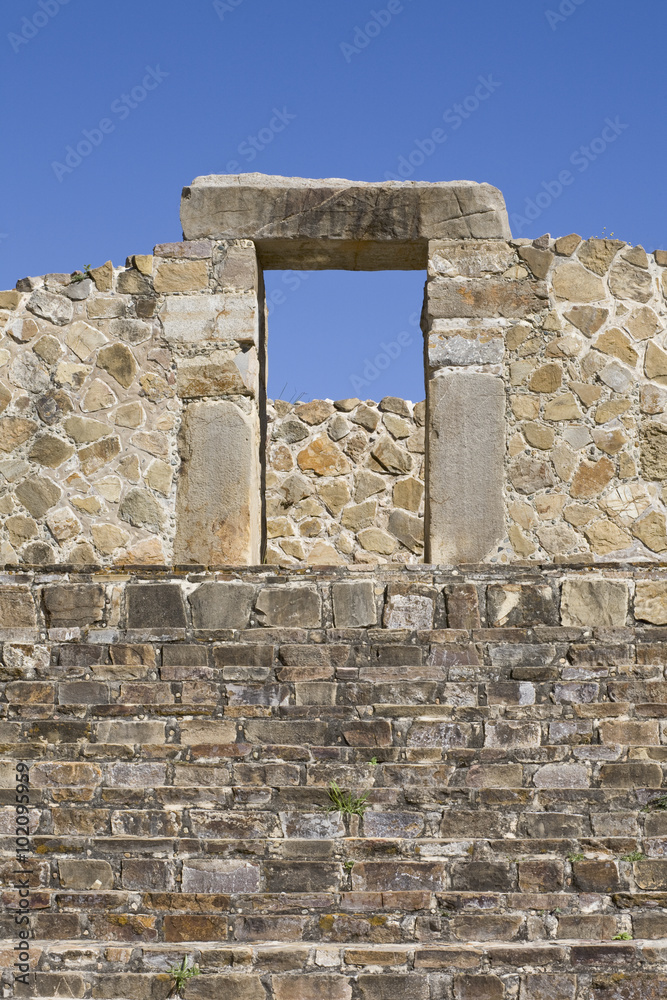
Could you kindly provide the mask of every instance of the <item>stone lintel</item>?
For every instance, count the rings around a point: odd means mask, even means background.
[[[426,269],[429,239],[508,239],[510,231],[502,192],[490,185],[466,181],[438,182],[361,182],[335,178],[320,180],[251,174],[198,176],[182,193],[181,216],[185,240],[250,238],[255,241],[264,268],[361,269]]]

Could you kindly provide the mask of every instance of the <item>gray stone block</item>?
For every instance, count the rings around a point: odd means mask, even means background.
[[[183,628],[187,625],[181,587],[177,584],[129,584],[126,589],[126,611],[128,628]]]
[[[207,565],[240,565],[257,564],[260,560],[260,504],[259,425],[256,417],[246,415],[233,403],[225,400],[191,403],[185,411],[179,442],[182,462],[176,498],[176,534],[174,546],[174,560],[177,564],[197,563]]]
[[[377,614],[374,593],[374,587],[372,581],[359,581],[348,583],[337,583],[332,586],[333,609],[335,627],[340,628],[361,627],[375,625],[377,621]]]
[[[105,597],[105,588],[98,584],[56,584],[44,587],[43,600],[49,627],[72,627],[90,625],[101,621],[104,615]]]
[[[366,270],[393,268],[421,269],[426,267],[429,239],[506,239],[511,235],[502,193],[492,186],[468,181],[442,182],[359,182],[335,178],[320,180],[254,174],[200,176],[184,189],[181,204],[181,220],[186,240],[242,238],[254,239],[264,268],[340,268]]]
[[[245,629],[248,625],[255,589],[253,585],[234,582],[208,582],[203,584],[188,597],[192,608],[193,626],[199,629]]]
[[[430,521],[426,560],[433,563],[455,564],[482,562],[504,536],[503,469],[505,446],[505,393],[502,380],[492,375],[462,372],[443,375],[428,382],[430,437],[428,463],[428,490],[430,498]]]
[[[314,588],[302,586],[284,586],[282,587],[266,587],[261,590],[256,603],[256,612],[263,625],[308,628],[318,628],[321,624],[321,598]]]

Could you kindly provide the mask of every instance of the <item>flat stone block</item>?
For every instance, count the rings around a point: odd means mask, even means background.
[[[430,280],[427,285],[426,304],[428,320],[500,317],[507,318],[522,318],[539,312],[548,306],[548,291],[545,283],[529,279],[507,279],[496,276],[483,278],[442,278]]]
[[[502,380],[492,375],[472,373],[450,373],[428,381],[429,421],[428,490],[430,498],[430,519],[426,562],[452,564],[482,562],[504,536],[503,467],[505,444],[505,394]]]
[[[563,581],[561,597],[561,621],[564,626],[615,626],[620,627],[626,624],[629,596],[628,582],[599,579],[573,579]]]
[[[511,236],[502,193],[492,186],[468,181],[442,182],[362,182],[339,179],[302,179],[252,173],[236,175],[211,175],[197,178],[182,191],[181,220],[186,240],[247,238],[255,241],[262,265],[266,268],[422,269],[426,268],[429,239],[503,239]]]
[[[258,320],[257,299],[254,292],[244,291],[231,293],[170,296],[166,298],[160,314],[163,326],[165,339],[171,344],[200,344],[205,341],[233,341],[258,345]]]
[[[192,612],[194,629],[246,629],[248,625],[255,589],[254,585],[232,582],[208,582],[203,584],[189,596]]]
[[[374,589],[373,583],[369,581],[361,581],[348,583],[337,583],[332,585],[332,593],[335,627],[340,628],[353,628],[373,625],[377,624],[377,613],[375,604]]]
[[[302,586],[267,587],[261,590],[256,603],[256,611],[262,623],[268,626],[275,626],[305,628],[318,628],[321,624],[321,601],[316,589]]]
[[[179,441],[182,463],[178,484],[176,503],[176,534],[174,546],[175,563],[197,563],[207,565],[252,565],[260,562],[260,501],[259,428],[257,418],[245,414],[232,402],[224,400],[191,403],[185,411]]]
[[[185,628],[186,622],[181,587],[177,584],[129,584],[126,589],[127,628]]]

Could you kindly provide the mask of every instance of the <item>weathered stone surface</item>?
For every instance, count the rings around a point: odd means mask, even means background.
[[[433,563],[481,562],[504,535],[504,513],[502,499],[505,394],[501,380],[491,375],[464,373],[442,376],[429,382],[430,448],[428,469],[431,516],[426,558]]]
[[[137,366],[136,361],[130,349],[125,344],[113,343],[105,346],[100,349],[97,356],[97,365],[105,370],[124,388],[128,388],[133,382],[137,372]]]
[[[373,583],[368,581],[333,583],[332,590],[334,620],[336,628],[354,628],[375,625],[377,620]]]
[[[350,463],[338,447],[326,435],[320,435],[298,454],[297,459],[299,466],[303,471],[312,470],[319,476],[338,476],[350,472]]]
[[[9,453],[29,439],[37,429],[38,426],[36,422],[19,416],[5,416],[0,419],[0,450]]]
[[[0,628],[25,628],[36,627],[36,613],[34,600],[29,588],[21,586],[1,586],[0,591]]]
[[[109,332],[113,338],[118,338],[130,344],[135,345],[141,344],[150,338],[152,334],[152,328],[150,324],[139,319],[125,318],[117,318],[111,320],[109,324]]]
[[[208,266],[206,260],[183,260],[173,261],[161,260],[157,266],[157,271],[154,278],[154,289],[160,294],[166,294],[178,292],[190,292],[202,290],[208,287]]]
[[[260,533],[260,512],[259,429],[255,420],[243,414],[233,403],[223,400],[191,403],[185,411],[179,442],[182,463],[177,489],[174,558],[177,563],[227,564],[238,565],[259,563]]]
[[[26,308],[38,316],[58,326],[63,326],[71,322],[73,315],[73,307],[71,301],[63,296],[43,289],[36,289],[27,301]]]
[[[388,529],[407,549],[414,553],[420,553],[424,545],[424,519],[401,510],[392,510],[389,516]]]
[[[646,271],[622,260],[618,260],[612,267],[609,277],[609,284],[612,294],[618,298],[628,298],[645,303],[651,298],[653,284],[651,275]]]
[[[30,449],[29,456],[30,460],[44,466],[51,468],[57,468],[70,458],[75,450],[73,445],[53,435],[46,434],[37,438]]]
[[[638,359],[638,355],[627,335],[617,328],[611,328],[604,333],[598,336],[594,344],[595,348],[603,353],[612,355],[618,357],[623,363],[632,367],[636,366]]]
[[[599,519],[589,526],[582,529],[592,548],[596,554],[603,555],[627,548],[632,542],[630,534],[612,521],[605,519]],[[664,546],[667,548],[667,538]]]
[[[195,358],[182,360],[178,365],[177,380],[177,393],[183,398],[195,398],[209,396],[221,396],[237,394],[247,394],[249,390],[243,379],[238,367],[232,360],[224,360],[202,359]]]
[[[97,623],[103,620],[105,601],[105,591],[103,586],[98,584],[55,584],[44,587],[43,600],[48,622],[51,627],[83,626]]]
[[[540,312],[547,307],[548,299],[545,283],[528,279],[516,280],[493,277],[483,278],[441,278],[428,280],[426,302],[427,319],[431,323],[440,319],[466,319],[498,317],[519,319]]]
[[[192,859],[184,862],[183,866],[182,887],[184,893],[253,893],[259,890],[260,871],[258,866],[243,860],[201,860]]]
[[[16,488],[15,493],[20,502],[33,517],[40,518],[52,507],[57,503],[61,495],[61,489],[49,478],[37,476],[32,476],[22,481]]]
[[[477,329],[473,328],[454,331],[436,329],[430,331],[428,341],[428,361],[430,369],[436,369],[440,367],[476,364],[496,364],[502,362],[505,347],[501,329]]]
[[[121,447],[119,438],[114,436],[105,438],[79,449],[78,455],[82,470],[85,475],[89,475],[97,471],[108,463],[120,453]]]
[[[70,325],[65,336],[65,341],[70,349],[77,355],[81,361],[88,361],[95,351],[107,342],[107,337],[97,329],[82,321],[77,321]]]
[[[281,587],[266,587],[261,590],[256,602],[255,609],[259,620],[268,626],[315,628],[321,625],[321,601],[316,589],[304,586]]]
[[[189,595],[189,601],[192,608],[193,627],[201,629],[242,629],[248,627],[255,591],[255,586],[238,582],[205,582]]]
[[[660,384],[667,385],[667,353],[660,348],[656,343],[648,342],[646,349],[644,367],[644,371],[647,377],[654,380]]]
[[[118,526],[108,523],[95,523],[91,525],[91,533],[95,547],[103,555],[109,555],[122,546],[126,545],[129,539],[129,534]]]
[[[361,530],[357,536],[360,544],[366,551],[383,555],[391,555],[397,548],[397,543],[395,538],[382,529],[374,527],[369,527]]]
[[[554,293],[560,298],[579,303],[590,303],[605,298],[605,289],[602,280],[589,272],[579,262],[568,260],[558,266],[553,276],[553,285]]]
[[[523,246],[518,248],[518,255],[528,266],[535,277],[541,279],[546,278],[549,269],[554,260],[554,254],[547,250],[543,250],[532,246]]]
[[[161,316],[165,338],[170,344],[198,344],[208,341],[234,341],[253,344],[258,344],[258,321],[257,298],[254,292],[236,292],[223,294],[203,295],[183,295],[167,297],[162,308]]]
[[[579,247],[577,257],[590,270],[601,276],[604,276],[617,252],[625,246],[623,241],[607,239],[592,239],[588,240]]]
[[[662,480],[667,479],[667,425],[657,421],[647,421],[641,426],[640,437],[640,461],[642,473],[648,480]]]
[[[381,467],[388,472],[396,474],[405,474],[411,470],[413,461],[410,455],[388,435],[384,434],[378,440],[372,449],[371,454]]]
[[[181,219],[186,240],[203,237],[254,239],[265,267],[379,269],[390,267],[425,268],[428,240],[474,238],[504,239],[510,236],[505,206],[500,191],[488,185],[469,182],[411,183],[392,182],[370,183],[337,179],[315,180],[250,174],[198,177],[182,194]]]
[[[183,628],[186,624],[185,612],[181,587],[176,584],[168,583],[164,584],[129,584],[126,589],[126,611],[128,628]]]
[[[631,528],[633,535],[638,538],[652,551],[661,553],[667,550],[667,535],[665,515],[657,511],[652,511],[633,523]]]
[[[564,581],[562,588],[561,607],[561,616],[562,624],[568,626],[624,626],[626,622],[629,596],[628,584],[624,581],[618,581],[598,579],[572,579]]]
[[[111,291],[113,283],[113,263],[109,260],[104,264],[91,270],[89,274],[95,283],[98,291]]]
[[[87,859],[79,860],[62,860],[58,862],[58,869],[61,888],[76,891],[89,890],[111,889],[114,885],[113,871],[108,861]]]
[[[527,453],[522,453],[511,460],[508,471],[510,481],[518,492],[526,495],[530,495],[542,489],[554,485],[553,473],[547,462],[538,458],[532,458]]]
[[[588,306],[575,306],[564,313],[565,317],[586,336],[591,337],[599,330],[609,315],[609,311],[605,308]]]
[[[656,625],[667,625],[667,584],[663,581],[638,581],[635,589],[634,610],[635,618]]]
[[[590,499],[599,495],[614,476],[615,470],[613,463],[608,458],[604,457],[594,463],[584,459],[581,461],[573,478],[570,493],[573,498],[582,499]]]

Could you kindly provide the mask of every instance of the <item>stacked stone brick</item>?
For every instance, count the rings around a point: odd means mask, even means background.
[[[11,885],[14,759],[26,760],[31,769],[33,979],[28,995],[121,998],[167,997],[174,983],[168,972],[186,956],[201,969],[185,988],[185,998],[276,1000],[327,993],[345,1000],[497,998],[501,1000],[653,1000],[667,987],[667,862],[665,858],[665,725],[667,636],[651,622],[651,601],[667,592],[665,571],[603,572],[481,570],[465,579],[453,572],[386,568],[276,576],[273,570],[189,575],[179,582],[163,574],[5,578],[0,589],[2,697],[4,877]],[[368,800],[361,816],[332,811],[328,790],[332,782]],[[15,928],[10,911],[2,922],[4,968],[11,970]],[[17,891],[4,890],[5,906],[17,905]],[[10,971],[2,981],[12,996]]]
[[[424,403],[412,404],[396,397],[386,397],[378,403],[349,399],[332,402],[318,400],[294,406],[279,400],[269,405],[266,495],[267,515],[267,562],[283,564],[334,565],[348,563],[423,562],[424,467]]]

